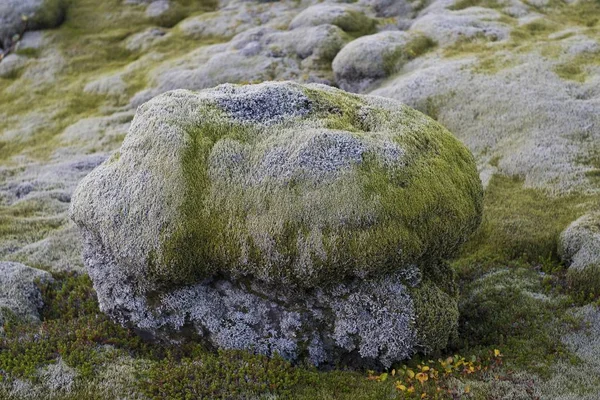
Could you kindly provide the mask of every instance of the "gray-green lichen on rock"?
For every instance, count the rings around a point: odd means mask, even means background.
[[[339,361],[351,354],[385,365],[410,355],[416,348],[436,349],[445,345],[458,316],[440,322],[441,337],[426,344],[419,339],[419,320],[436,330],[436,324],[415,314],[424,304],[414,304],[410,293],[427,289],[424,307],[457,308],[452,271],[438,268],[479,225],[482,199],[481,186],[471,153],[446,130],[426,116],[395,101],[375,97],[354,95],[322,85],[305,85],[283,82],[244,86],[225,85],[195,93],[183,90],[166,93],[141,106],[117,157],[112,157],[82,181],[74,196],[70,215],[81,229],[85,242],[84,258],[99,297],[101,308],[120,322],[129,322],[154,335],[191,323],[217,348],[251,348],[263,354],[279,353],[292,360],[307,355],[314,364]],[[362,315],[356,311],[370,303]]]

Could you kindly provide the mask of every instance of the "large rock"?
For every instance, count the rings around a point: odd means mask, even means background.
[[[66,7],[66,1],[62,0],[0,0],[0,48],[6,48],[10,45],[13,35],[22,33],[25,28],[48,28],[56,26],[62,21]],[[27,17],[27,23],[23,22],[23,17]]]
[[[226,85],[196,93],[185,91],[169,92],[140,107],[121,149],[83,180],[74,195],[71,212],[84,237],[84,257],[103,310],[121,323],[128,323],[153,336],[187,337],[200,336],[217,347],[250,349],[265,354],[279,353],[291,360],[307,357],[315,364],[359,361],[388,366],[420,349],[427,351],[444,347],[455,329],[457,316],[453,274],[442,260],[450,256],[478,225],[481,211],[481,187],[471,154],[451,134],[433,120],[397,102],[375,97],[353,95],[322,85],[302,85],[287,82],[245,86]]]
[[[35,321],[39,320],[38,310],[43,306],[40,290],[36,285],[36,281],[49,281],[52,279],[51,275],[47,272],[29,267],[19,263],[0,261],[0,330],[6,318],[13,317],[27,321]]]
[[[364,34],[369,33],[375,29],[375,21],[369,17],[360,9],[352,5],[346,4],[326,4],[319,4],[309,7],[297,15],[290,23],[290,29],[295,29],[301,27],[317,26],[329,24],[338,26],[346,32],[350,32],[356,34]]]
[[[377,82],[393,74],[407,61],[427,51],[433,44],[431,40],[419,34],[397,31],[384,31],[372,35],[364,36],[349,43],[339,51],[332,63],[332,67],[336,81],[341,88],[354,92],[364,92],[371,88]]]

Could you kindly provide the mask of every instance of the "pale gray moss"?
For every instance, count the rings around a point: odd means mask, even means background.
[[[362,93],[373,87],[374,84],[398,71],[407,61],[424,53],[435,44],[430,39],[418,33],[398,31],[384,31],[372,35],[364,36],[349,43],[338,53],[332,63],[332,67],[336,81],[341,88],[349,91]]]

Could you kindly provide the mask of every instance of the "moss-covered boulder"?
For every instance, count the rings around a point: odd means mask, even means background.
[[[353,95],[323,85],[302,85],[286,82],[244,86],[225,85],[201,92],[171,91],[141,106],[120,151],[84,179],[74,195],[71,214],[85,236],[85,260],[99,296],[101,307],[120,322],[128,322],[157,337],[177,331],[189,338],[185,325],[217,347],[253,349],[264,354],[280,353],[290,360],[308,356],[314,364],[357,359],[387,365],[419,349],[432,350],[443,347],[454,331],[457,317],[453,274],[441,261],[453,254],[480,222],[482,190],[471,154],[448,131],[428,117],[397,102],[375,97]],[[420,326],[429,330],[420,336]]]
[[[570,287],[576,299],[583,301],[591,300],[600,296],[600,212],[591,212],[579,218],[569,225],[561,234],[559,244],[559,252],[564,262],[568,266],[567,279]]]
[[[337,84],[342,88],[351,92],[362,93],[372,89],[376,84],[398,72],[403,65],[410,60],[423,54],[435,45],[433,41],[420,33],[400,31],[385,31],[362,37],[349,43],[337,54],[332,63],[332,67]]]

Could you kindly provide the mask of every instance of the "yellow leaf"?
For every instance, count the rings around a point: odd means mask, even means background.
[[[378,381],[384,382],[386,381],[388,377],[388,373],[383,373],[379,376]]]
[[[496,357],[500,357],[501,355],[501,354],[500,350],[496,349],[494,351],[494,356]]]
[[[421,399],[425,399],[427,396],[427,394],[426,393],[422,393],[421,395]]]
[[[469,387],[471,386],[466,386],[464,390],[465,393],[470,393],[471,388]]]
[[[416,379],[422,384],[426,381],[428,380],[428,375],[424,373],[420,373],[416,374]]]
[[[426,366],[425,365],[422,369],[423,372],[425,372],[431,369],[429,368],[431,367]]]
[[[413,371],[410,369],[408,369],[406,373],[407,373],[408,377],[412,379],[412,377],[413,379],[415,375],[414,371]]]
[[[396,370],[394,369],[392,369],[391,374],[393,376],[395,376],[396,372]]]
[[[415,391],[415,390],[414,386],[411,386],[407,388],[407,392],[410,393],[414,393]]]
[[[406,391],[407,389],[407,387],[399,382],[398,381],[396,385],[396,389],[397,389],[401,391]]]

